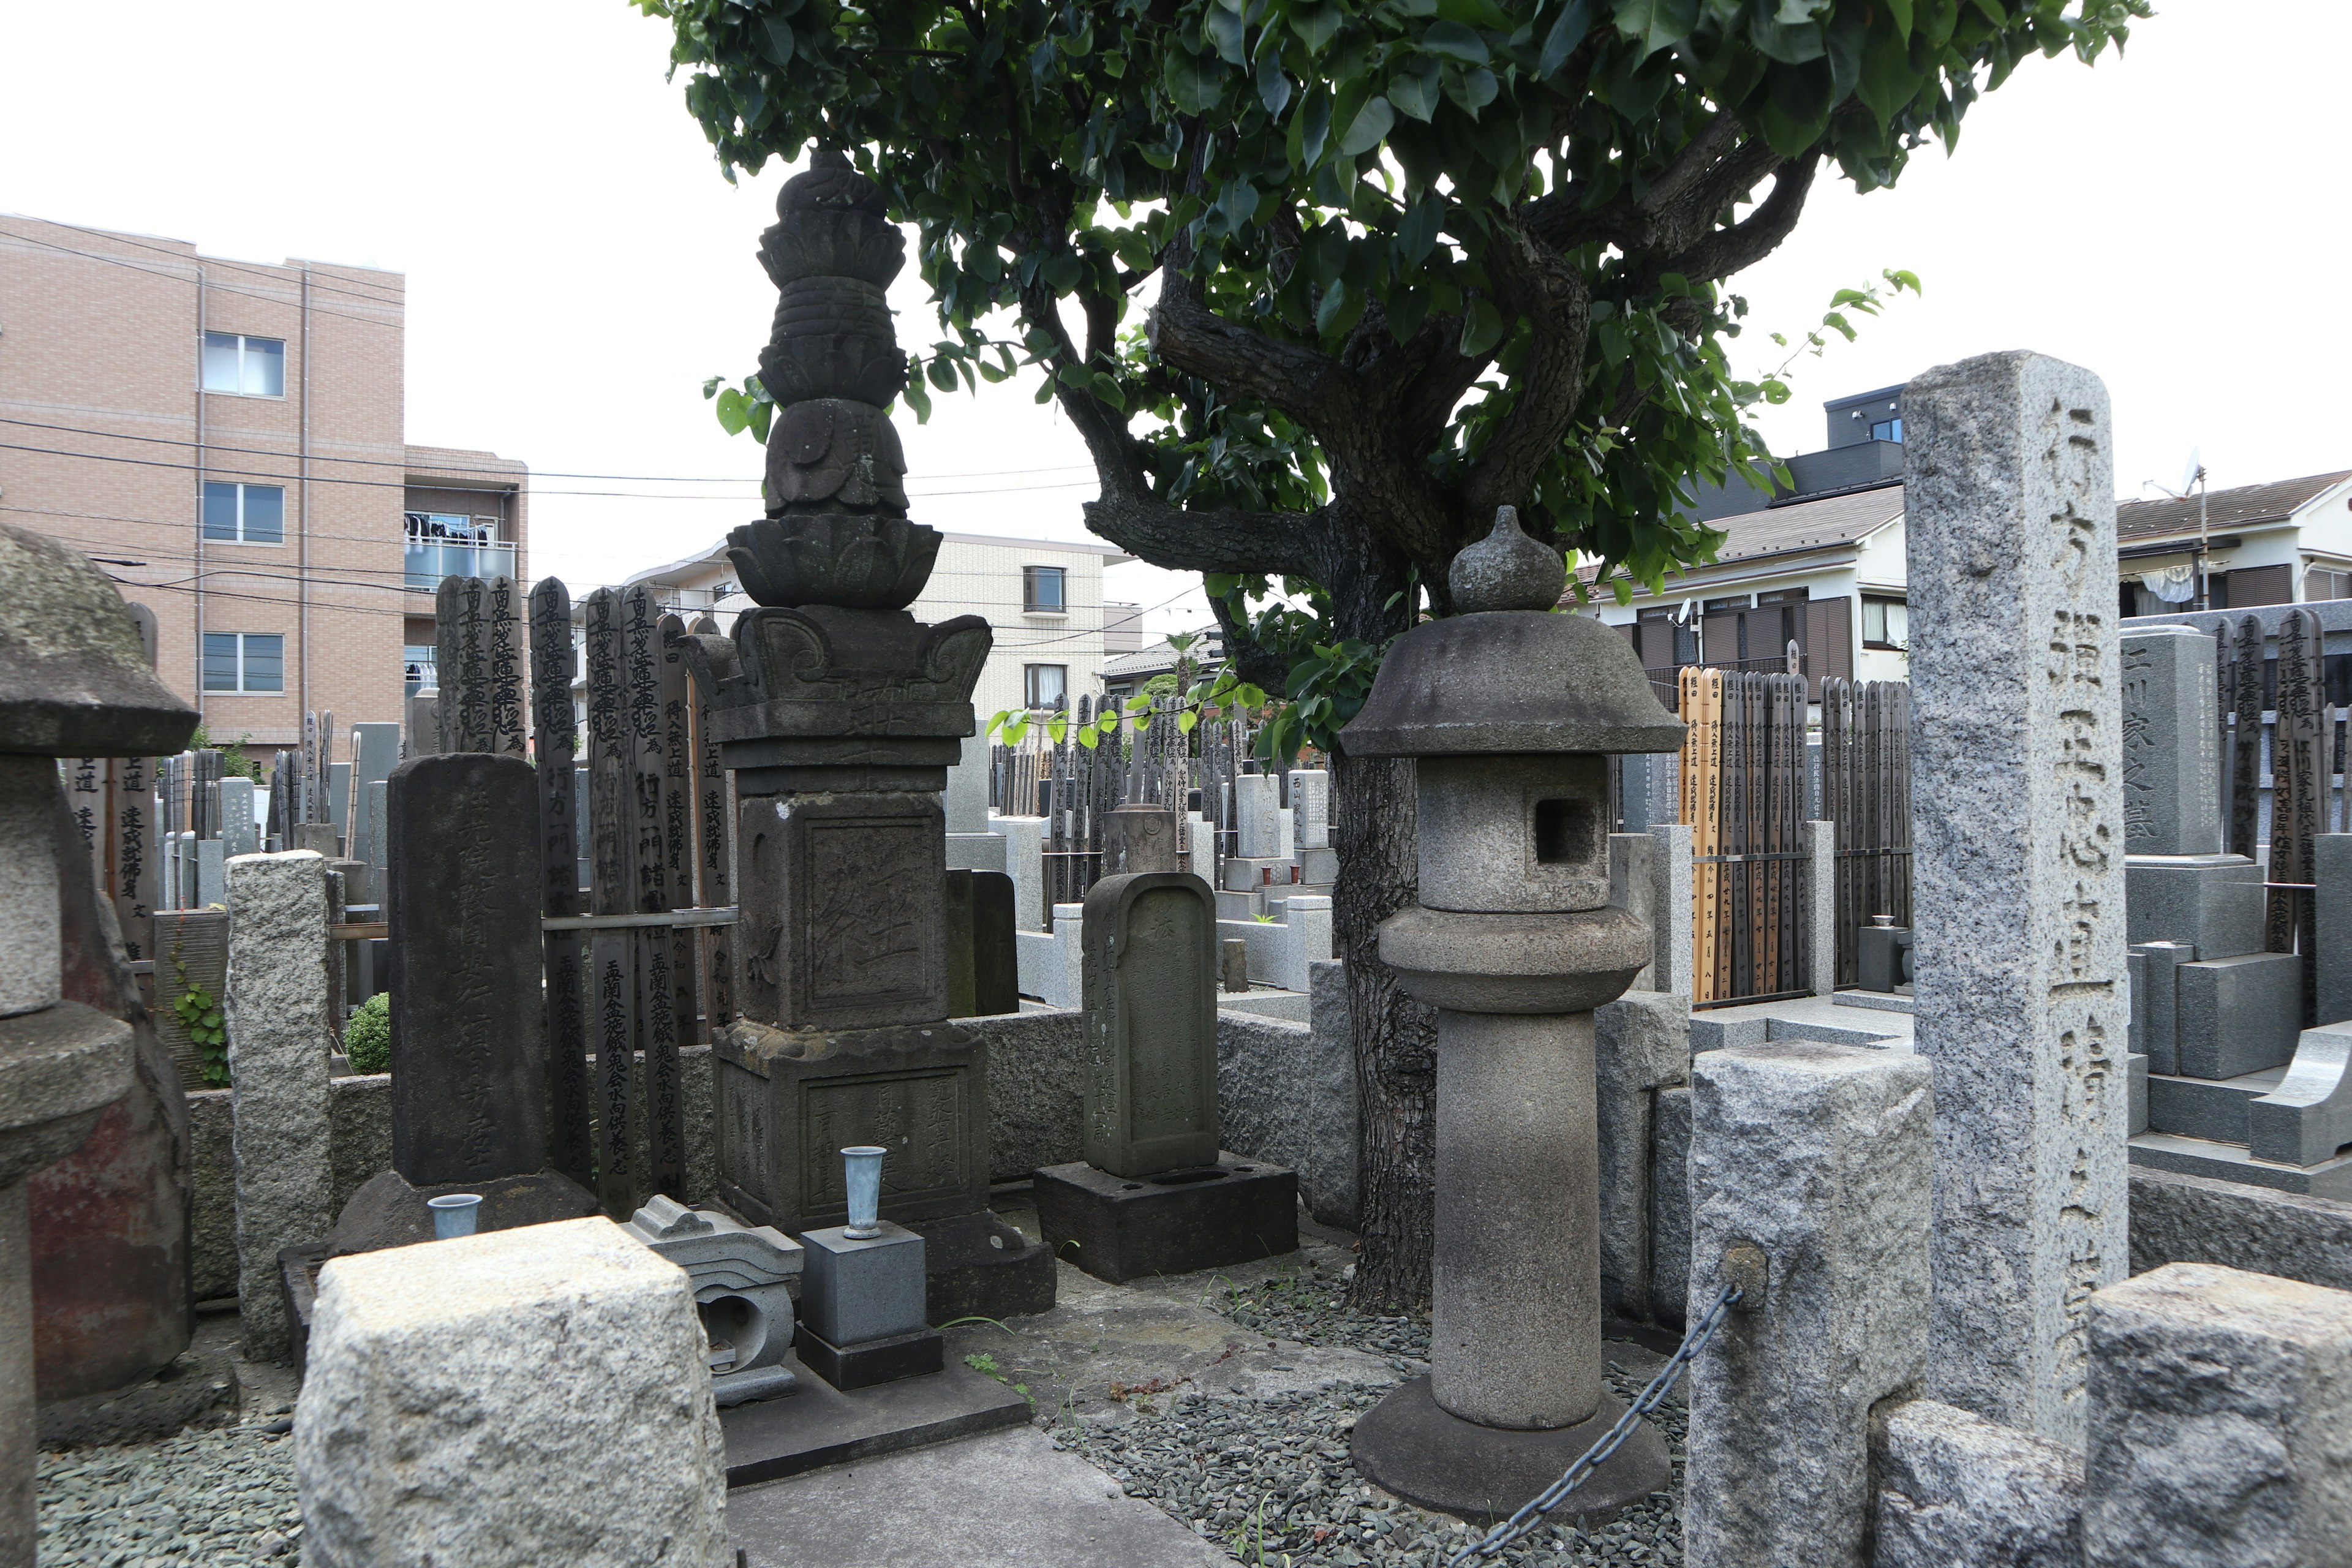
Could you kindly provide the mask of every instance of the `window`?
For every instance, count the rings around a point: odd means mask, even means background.
[[[1903,439],[1903,422],[1899,416],[1892,419],[1874,423],[1870,427],[1870,435],[1873,439],[1901,443]]]
[[[411,510],[404,513],[406,540],[412,542],[445,543],[469,546],[486,546],[497,542],[497,518]]]
[[[207,692],[279,693],[283,691],[283,636],[277,634],[206,633],[204,637],[203,689]]]
[[[280,486],[208,481],[203,484],[203,537],[209,541],[275,545],[283,543],[284,490]]]
[[[1066,667],[1056,665],[1029,665],[1024,667],[1025,704],[1032,710],[1059,710],[1066,706]]]
[[[2305,582],[2305,598],[2307,603],[2352,597],[2352,573],[2315,566],[2306,571]]]
[[[1705,600],[1702,606],[1703,613],[1709,615],[1748,608],[1751,604],[1751,596],[1747,594]]]
[[[1901,599],[1864,595],[1861,603],[1863,645],[1866,647],[1887,649],[1902,648],[1907,645],[1907,603]]]
[[[264,397],[284,396],[284,341],[227,333],[206,331],[204,335],[203,362],[203,384],[204,391]]]
[[[1024,568],[1024,612],[1032,614],[1064,614],[1067,607],[1065,595],[1065,568],[1045,566],[1027,566]]]
[[[1793,587],[1758,593],[1756,602],[1759,606],[1809,602],[1809,587],[1801,585]]]
[[[413,695],[423,687],[437,685],[437,645],[404,645],[403,657],[406,694]]]

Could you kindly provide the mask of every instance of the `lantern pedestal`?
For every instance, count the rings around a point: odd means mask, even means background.
[[[1605,1391],[1593,1415],[1574,1426],[1518,1431],[1485,1426],[1454,1415],[1436,1404],[1430,1377],[1402,1384],[1357,1421],[1351,1443],[1351,1459],[1360,1472],[1377,1485],[1419,1506],[1456,1515],[1482,1525],[1498,1522],[1551,1484],[1609,1431],[1625,1406]],[[1666,1485],[1671,1462],[1661,1437],[1647,1422],[1641,1422],[1612,1458],[1576,1489],[1558,1511],[1559,1518],[1602,1518]]]

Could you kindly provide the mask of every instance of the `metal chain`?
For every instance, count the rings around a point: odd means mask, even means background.
[[[1742,1298],[1738,1286],[1725,1285],[1677,1349],[1609,1431],[1557,1480],[1476,1542],[1450,1560],[1447,1568],[1455,1568],[1477,1556],[1493,1556],[1527,1535],[1617,1451],[1643,1416],[1658,1407],[1683,1371],[1703,1349],[1729,1310]]]

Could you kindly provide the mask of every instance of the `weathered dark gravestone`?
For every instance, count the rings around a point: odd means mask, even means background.
[[[541,987],[539,805],[533,769],[519,757],[467,752],[415,759],[396,768],[388,782],[392,845],[392,1073],[394,1163],[416,1186],[536,1173],[548,1155],[548,1093]]]
[[[1137,873],[1098,879],[1086,900],[1083,931],[1087,1051],[1082,1085],[1084,1106],[1083,1148],[1088,1163],[1119,1176],[1140,1177],[1213,1163],[1217,1155],[1215,921],[1214,895],[1204,881],[1188,872]]]
[[[1087,1043],[1082,1081],[1084,1162],[1039,1169],[1033,1181],[1041,1232],[1055,1254],[1113,1281],[1217,1267],[1286,1252],[1296,1247],[1297,1176],[1285,1168],[1221,1157],[1218,1146],[1215,904],[1208,883],[1189,872],[1163,871],[1106,876],[1087,894],[1082,930]]]
[[[973,910],[974,888],[971,870],[952,868],[945,873],[942,900],[949,1017],[973,1016],[977,1011],[975,989]]]
[[[945,926],[939,901],[945,874],[943,810],[936,795],[846,793],[818,795],[749,795],[742,801],[738,853],[742,869],[739,1005],[746,1016],[793,1027],[836,1028],[928,1022],[949,1016]]]
[[[1012,877],[1003,872],[974,871],[972,877],[973,1016],[1020,1012],[1015,929],[1016,892]]]

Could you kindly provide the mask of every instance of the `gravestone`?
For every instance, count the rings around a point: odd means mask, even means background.
[[[993,639],[979,616],[927,625],[908,612],[930,575],[940,536],[908,521],[901,448],[886,410],[906,377],[881,292],[905,262],[882,190],[823,147],[777,195],[778,224],[762,235],[761,258],[782,295],[761,371],[779,406],[768,446],[767,516],[730,531],[728,557],[756,607],[737,616],[731,637],[690,637],[681,644],[738,802],[734,1021],[715,1042],[720,1194],[742,1215],[801,1233],[842,1217],[838,1149],[856,1143],[888,1148],[882,1216],[922,1231],[933,1319],[1039,1310],[1052,1302],[1052,1259],[987,1210],[986,1055],[982,1043],[949,1024],[943,791],[975,725],[970,699]]]
[[[1020,1012],[1015,914],[1016,890],[1012,878],[1001,872],[975,871],[973,876],[972,937],[975,1016]]]
[[[1237,841],[1234,857],[1249,860],[1271,860],[1280,858],[1279,782],[1272,774],[1243,773],[1233,780]]]
[[[942,903],[947,973],[947,1012],[950,1018],[976,1016],[974,886],[971,872],[951,868],[944,874]]]
[[[382,785],[400,761],[401,725],[394,723],[364,722],[352,725],[352,793],[353,814],[347,841],[351,856],[373,867],[383,866],[380,823],[371,806],[377,788]]]
[[[1933,1305],[1927,1392],[1934,1398],[2074,1447],[2084,1441],[2089,1296],[2126,1273],[2127,1092],[2121,675],[2114,588],[2115,521],[2106,392],[2090,373],[2036,354],[2010,352],[1934,369],[1906,388],[1909,574],[1917,636],[1912,645],[1916,1050],[1935,1065],[1937,1152]]]
[[[1191,873],[1168,871],[1101,879],[1087,894],[1084,921],[1084,1004],[1088,1038],[1082,1089],[1086,1161],[1118,1176],[1133,1178],[1212,1164],[1217,1158],[1215,919],[1213,894]]]
[[[1293,770],[1288,776],[1295,845],[1298,850],[1330,848],[1331,843],[1329,826],[1329,773],[1323,770]]]
[[[1171,870],[1106,876],[1088,891],[1082,923],[1086,1051],[1080,1085],[1083,1161],[1038,1169],[1032,1179],[1041,1234],[1055,1255],[1113,1282],[1223,1267],[1286,1252],[1296,1247],[1297,1178],[1291,1169],[1221,1153],[1219,1143],[1216,944],[1214,894],[1199,877]]]
[[[493,752],[491,658],[493,604],[490,584],[481,578],[445,576],[436,593],[436,614],[438,743],[436,749],[441,752]]]
[[[414,760],[396,768],[388,782],[392,843],[392,1105],[394,1166],[415,1186],[521,1174],[540,1171],[549,1151],[544,1030],[540,994],[538,808],[533,770],[519,757],[463,752]]]
[[[1177,816],[1171,808],[1132,799],[1106,813],[1102,820],[1101,876],[1177,871],[1180,868]]]
[[[218,791],[225,856],[230,858],[258,852],[260,845],[254,810],[255,787],[251,780],[241,777],[224,778],[215,787]]]

